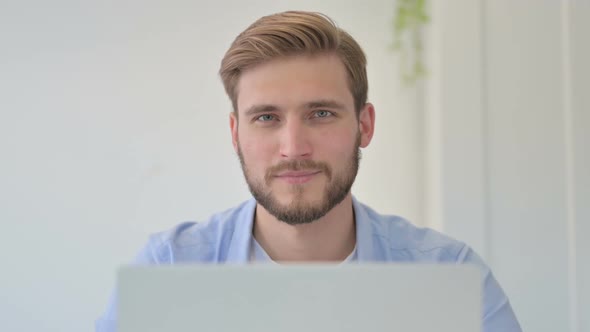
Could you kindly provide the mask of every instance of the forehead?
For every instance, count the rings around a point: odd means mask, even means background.
[[[271,105],[281,108],[291,108],[306,104],[315,100],[333,100],[353,109],[353,97],[349,87],[349,82],[346,68],[338,56],[331,54],[323,54],[312,56],[296,56],[276,59],[256,66],[243,72],[238,82],[237,88],[237,108],[240,113],[247,109],[260,104]]]

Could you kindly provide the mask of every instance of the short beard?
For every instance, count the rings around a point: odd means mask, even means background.
[[[342,174],[334,174],[330,166],[325,163],[308,160],[295,160],[285,161],[268,169],[265,175],[264,183],[250,178],[240,146],[238,141],[238,154],[245,178],[250,191],[258,203],[277,219],[291,225],[308,224],[321,218],[344,200],[350,191],[358,172],[361,157],[360,144],[360,132],[357,138],[352,156]],[[327,178],[327,184],[323,199],[317,204],[302,202],[304,190],[303,185],[295,185],[296,197],[293,201],[286,205],[281,204],[276,198],[270,188],[274,175],[281,171],[289,170],[293,171],[306,170],[320,170]]]

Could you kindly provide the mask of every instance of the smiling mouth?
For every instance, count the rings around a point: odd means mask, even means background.
[[[321,171],[317,170],[311,171],[294,171],[282,172],[276,175],[275,178],[286,182],[290,184],[302,184],[307,182],[313,179],[317,175],[321,173]]]

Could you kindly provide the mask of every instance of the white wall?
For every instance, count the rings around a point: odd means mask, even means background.
[[[565,62],[567,73],[566,80],[571,83],[567,86],[568,102],[566,136],[568,164],[568,192],[569,198],[568,203],[568,237],[570,239],[568,267],[569,265],[570,305],[576,309],[569,312],[572,320],[572,331],[589,332],[590,328],[590,244],[588,240],[590,234],[590,94],[588,93],[590,85],[590,43],[587,33],[590,29],[590,2],[573,2],[565,7],[564,28],[566,32],[567,40],[566,45],[570,51]]]
[[[429,223],[472,244],[486,259],[510,298],[524,331],[559,331],[590,332],[589,312],[590,304],[590,248],[586,240],[590,235],[590,149],[590,100],[587,93],[590,82],[590,40],[587,34],[590,28],[590,2],[570,0],[557,1],[459,0],[433,3],[432,50],[433,75],[429,85],[430,136],[428,140],[430,209]]]
[[[91,329],[94,320],[105,307],[117,265],[129,261],[150,234],[189,219],[200,220],[217,211],[234,205],[249,196],[230,143],[227,119],[230,107],[217,74],[220,59],[235,35],[259,16],[288,9],[324,10],[361,42],[369,58],[370,98],[377,107],[377,130],[373,144],[365,151],[355,192],[359,198],[383,212],[401,214],[418,223],[422,222],[420,148],[420,127],[415,90],[399,87],[397,67],[389,49],[394,1],[276,1],[272,0],[176,1],[4,1],[0,7],[0,220],[0,258],[2,262],[0,308],[3,329],[17,331],[81,331]]]

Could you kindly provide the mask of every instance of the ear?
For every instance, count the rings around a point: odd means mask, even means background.
[[[375,113],[374,106],[370,103],[366,103],[364,107],[361,110],[359,114],[359,127],[361,138],[360,147],[364,148],[368,146],[372,139],[374,133],[375,117]]]
[[[238,120],[237,116],[235,112],[230,112],[229,117],[230,130],[231,132],[232,138],[232,142],[235,152],[238,153]]]

